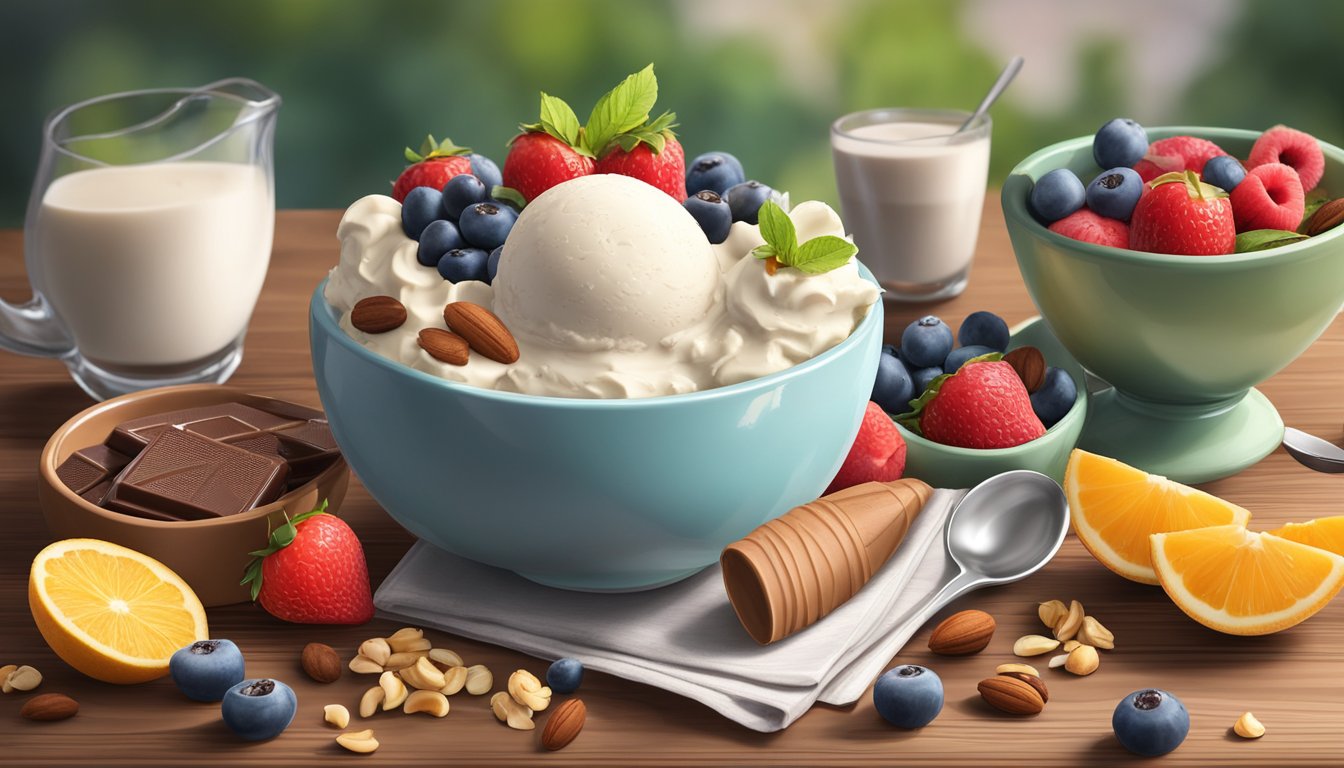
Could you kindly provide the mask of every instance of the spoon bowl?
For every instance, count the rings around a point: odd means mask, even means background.
[[[994,476],[969,491],[949,517],[946,530],[946,547],[951,557],[964,572],[978,576],[981,584],[1004,583],[1024,578],[1043,567],[1059,549],[1068,530],[1069,512],[1066,499],[1060,486],[1048,476],[1030,470],[1016,470]]]
[[[1318,472],[1331,473],[1344,473],[1344,450],[1334,443],[1294,428],[1289,427],[1284,429],[1282,444],[1286,451],[1301,464]]]

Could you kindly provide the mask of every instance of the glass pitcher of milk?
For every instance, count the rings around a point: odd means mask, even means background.
[[[19,307],[0,302],[0,346],[13,352],[60,358],[84,391],[99,399],[160,385],[226,381],[241,362],[245,332],[269,265],[274,224],[273,136],[280,97],[251,79],[228,79],[194,89],[154,89],[97,97],[58,111],[45,123],[41,158],[25,221],[25,261],[34,297]]]

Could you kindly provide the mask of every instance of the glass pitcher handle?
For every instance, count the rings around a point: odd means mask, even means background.
[[[49,306],[40,294],[35,293],[34,297],[26,303],[16,306],[0,300],[0,348],[21,354],[43,357],[63,357],[74,349],[73,342],[54,316]]]

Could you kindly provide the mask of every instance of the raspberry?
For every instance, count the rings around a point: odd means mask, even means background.
[[[1265,131],[1254,144],[1246,164],[1248,170],[1265,164],[1280,163],[1290,166],[1297,172],[1303,191],[1309,191],[1315,188],[1324,174],[1325,164],[1324,156],[1318,141],[1309,134],[1281,125]]]
[[[1213,157],[1228,154],[1211,141],[1191,136],[1175,136],[1153,142],[1144,158],[1133,166],[1145,183],[1166,172],[1189,170],[1202,173],[1204,164]]]
[[[1048,228],[1058,234],[1077,240],[1120,248],[1128,248],[1129,228],[1125,222],[1100,216],[1087,208],[1083,208],[1051,224]]]
[[[1297,171],[1288,165],[1280,163],[1267,163],[1250,168],[1246,177],[1230,194],[1237,232],[1265,229],[1295,231],[1301,224],[1305,208],[1304,186]]]

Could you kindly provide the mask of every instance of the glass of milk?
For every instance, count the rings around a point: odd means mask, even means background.
[[[194,89],[155,89],[99,97],[59,110],[45,124],[41,159],[25,222],[25,260],[34,297],[21,307],[0,302],[0,346],[15,352],[60,358],[83,389],[97,399],[162,385],[225,381],[241,362],[244,336],[268,268],[274,224],[273,133],[280,100],[276,93],[251,80],[230,79]]]
[[[991,122],[987,113],[961,133],[957,130],[970,114],[962,111],[893,108],[863,111],[841,117],[832,124],[831,143],[843,218],[859,249],[858,256],[878,278],[889,300],[928,301],[954,297],[964,290],[975,249],[987,183]]]

